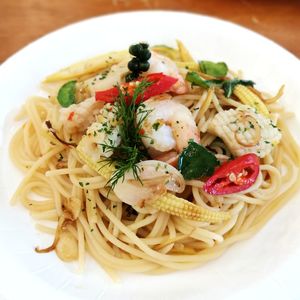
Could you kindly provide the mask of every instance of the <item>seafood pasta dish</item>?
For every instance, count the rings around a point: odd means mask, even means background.
[[[284,91],[283,85],[275,96],[256,88],[256,82],[229,68],[226,63],[195,59],[180,40],[175,49],[165,45],[149,45],[143,42],[129,46],[129,50],[115,51],[76,63],[46,77],[41,86],[48,97],[33,96],[26,101],[16,118],[22,123],[11,139],[10,156],[16,166],[24,171],[24,177],[12,198],[12,203],[21,202],[36,222],[36,229],[54,236],[52,245],[36,245],[35,251],[39,253],[54,251],[60,259],[67,262],[77,260],[82,268],[87,252],[112,276],[118,271],[141,272],[153,274],[193,268],[221,255],[230,245],[253,235],[289,200],[299,187],[300,150],[288,127],[287,121],[292,115],[279,103]]]

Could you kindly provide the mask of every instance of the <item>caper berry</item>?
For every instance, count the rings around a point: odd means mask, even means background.
[[[140,44],[144,49],[148,49],[149,48],[149,44],[145,43],[140,43]]]
[[[148,70],[150,66],[149,62],[147,61],[145,62],[140,62],[139,66],[139,70],[143,72],[149,71]]]
[[[125,78],[126,82],[130,82],[139,77],[140,73],[148,71],[150,65],[148,61],[151,57],[151,53],[148,48],[150,46],[146,43],[138,43],[140,44],[135,44],[130,46],[129,49],[129,53],[134,56],[128,63],[128,68],[132,73],[127,74]]]
[[[149,60],[151,56],[151,52],[147,49],[144,49],[144,50],[140,52],[139,57],[139,58],[141,62],[145,62]]]
[[[140,68],[140,63],[139,59],[135,58],[131,58],[133,59],[129,61],[128,64],[128,69],[133,72],[138,72]]]
[[[143,51],[143,46],[140,44],[134,44],[136,45],[131,45],[129,49],[129,53],[134,56],[137,56],[138,58],[139,54]]]

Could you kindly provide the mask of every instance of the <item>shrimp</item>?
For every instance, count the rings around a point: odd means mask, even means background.
[[[114,188],[114,192],[118,198],[122,199],[122,201],[130,205],[135,205],[142,207],[145,201],[150,200],[161,195],[165,194],[167,190],[178,193],[182,193],[185,187],[185,182],[183,176],[177,169],[170,165],[161,161],[155,160],[148,160],[138,163],[137,165],[140,181],[136,180],[133,171],[129,171],[125,174],[124,179],[119,181]]]
[[[188,87],[184,79],[180,73],[179,72],[178,68],[174,62],[172,60],[165,56],[156,53],[152,51],[151,52],[151,57],[149,61],[150,65],[150,67],[148,71],[147,70],[147,74],[154,73],[163,73],[170,76],[177,78],[179,80],[171,87],[170,91],[175,93],[178,94],[183,94],[187,92],[188,91]]]
[[[103,157],[109,157],[113,154],[112,147],[117,147],[121,143],[121,139],[119,133],[119,124],[115,116],[115,109],[113,105],[108,103],[104,105],[97,117],[97,120],[90,125],[87,130],[86,135],[83,136],[79,144],[81,149],[83,150],[86,155],[90,156],[92,160],[97,162]]]
[[[181,153],[188,144],[188,141],[191,139],[198,143],[200,142],[200,134],[191,113],[188,108],[178,102],[172,101],[172,97],[166,94],[151,98],[151,99],[145,102],[142,109],[150,112],[148,116],[143,121],[141,124],[141,129],[144,134],[142,140],[150,155],[154,158],[159,158],[163,160],[168,160],[163,158],[170,155],[170,153]],[[137,121],[139,122],[143,115],[142,113],[137,113]]]
[[[96,118],[104,104],[103,102],[96,101],[94,97],[91,97],[82,102],[77,104],[73,104],[66,108],[60,108],[60,120],[64,126],[65,131],[70,134],[77,133],[83,133],[86,129]]]

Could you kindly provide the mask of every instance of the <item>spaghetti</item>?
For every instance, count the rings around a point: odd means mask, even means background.
[[[115,271],[140,272],[155,274],[177,270],[189,269],[200,265],[221,255],[230,245],[253,235],[292,197],[299,188],[300,180],[299,175],[300,151],[286,124],[287,113],[277,102],[282,95],[283,89],[274,98],[264,99],[261,93],[253,88],[249,88],[267,108],[272,126],[280,129],[281,138],[277,145],[272,145],[272,151],[260,158],[259,175],[250,189],[236,193],[215,195],[203,191],[207,176],[184,180],[184,190],[180,192],[180,197],[212,213],[217,212],[228,213],[230,217],[220,222],[211,222],[198,219],[184,218],[147,205],[130,204],[122,199],[122,193],[116,194],[107,184],[107,178],[84,161],[73,144],[79,144],[89,127],[98,117],[103,111],[104,104],[97,101],[85,100],[88,90],[81,86],[80,102],[73,104],[73,114],[70,114],[70,108],[62,108],[57,100],[57,90],[66,80],[75,79],[92,85],[94,78],[99,75],[102,79],[94,85],[108,85],[103,89],[112,87],[112,78],[121,84],[122,78],[118,77],[118,70],[126,68],[129,56],[125,50],[119,53],[112,53],[71,66],[47,78],[44,86],[50,94],[49,98],[31,97],[24,105],[18,117],[26,120],[13,137],[10,146],[10,155],[16,166],[25,172],[25,176],[13,196],[12,203],[19,201],[28,209],[31,215],[37,222],[37,229],[55,236],[53,245],[45,249],[37,249],[38,252],[48,252],[54,249],[63,261],[78,260],[82,268],[87,251],[112,277]],[[254,142],[244,139],[243,133],[233,133],[242,148],[247,149],[258,144],[263,131],[262,125],[254,120],[256,112],[242,110],[245,105],[237,95],[225,96],[224,86],[192,86],[184,79],[182,84],[188,88],[184,93],[168,92],[170,100],[187,107],[199,133],[199,144],[211,151],[222,164],[238,154],[231,150],[229,143],[224,142],[225,138],[219,130],[213,127],[217,115],[239,111],[242,115],[242,125],[250,124],[249,130],[253,130]],[[154,47],[152,53],[160,53],[171,58],[177,63],[178,73],[183,79],[187,74],[186,65],[205,81],[219,79],[196,68],[195,63],[183,45],[179,42],[179,50],[165,47]],[[45,225],[43,221],[52,222],[54,226]],[[113,68],[116,75],[110,75]],[[124,196],[130,192],[124,190]],[[53,134],[54,130],[59,140]],[[85,117],[80,116],[81,111]]]

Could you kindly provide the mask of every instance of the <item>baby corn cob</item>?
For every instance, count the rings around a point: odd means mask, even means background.
[[[233,94],[238,97],[241,102],[254,108],[258,111],[257,112],[267,117],[269,117],[269,112],[266,106],[259,97],[250,90],[245,86],[238,84],[234,89]]]
[[[199,64],[197,62],[191,61],[184,61],[186,62],[179,61],[175,61],[175,62],[177,66],[177,67],[181,68],[185,68],[189,70],[190,71],[199,71]]]
[[[79,144],[77,147],[77,152],[81,160],[89,167],[94,170],[106,179],[109,180],[115,170],[115,168],[114,164],[104,160],[94,161],[86,154],[79,143]]]
[[[59,81],[73,79],[77,78],[84,75],[93,73],[111,66],[118,63],[129,56],[128,52],[124,50],[125,51],[112,52],[94,57],[78,62],[60,70],[46,77],[44,81],[46,83]]]
[[[166,193],[149,202],[150,205],[155,208],[162,211],[182,218],[189,219],[197,221],[214,223],[228,220],[231,217],[229,212],[218,212],[210,211],[194,204],[182,198],[177,197],[170,193]]]
[[[176,61],[180,60],[180,54],[178,50],[167,46],[165,45],[159,45],[151,47],[151,51],[152,50],[157,53],[168,57],[169,58]]]
[[[180,40],[175,41],[177,42],[177,46],[180,54],[181,60],[184,62],[194,62],[194,60],[185,46]]]

